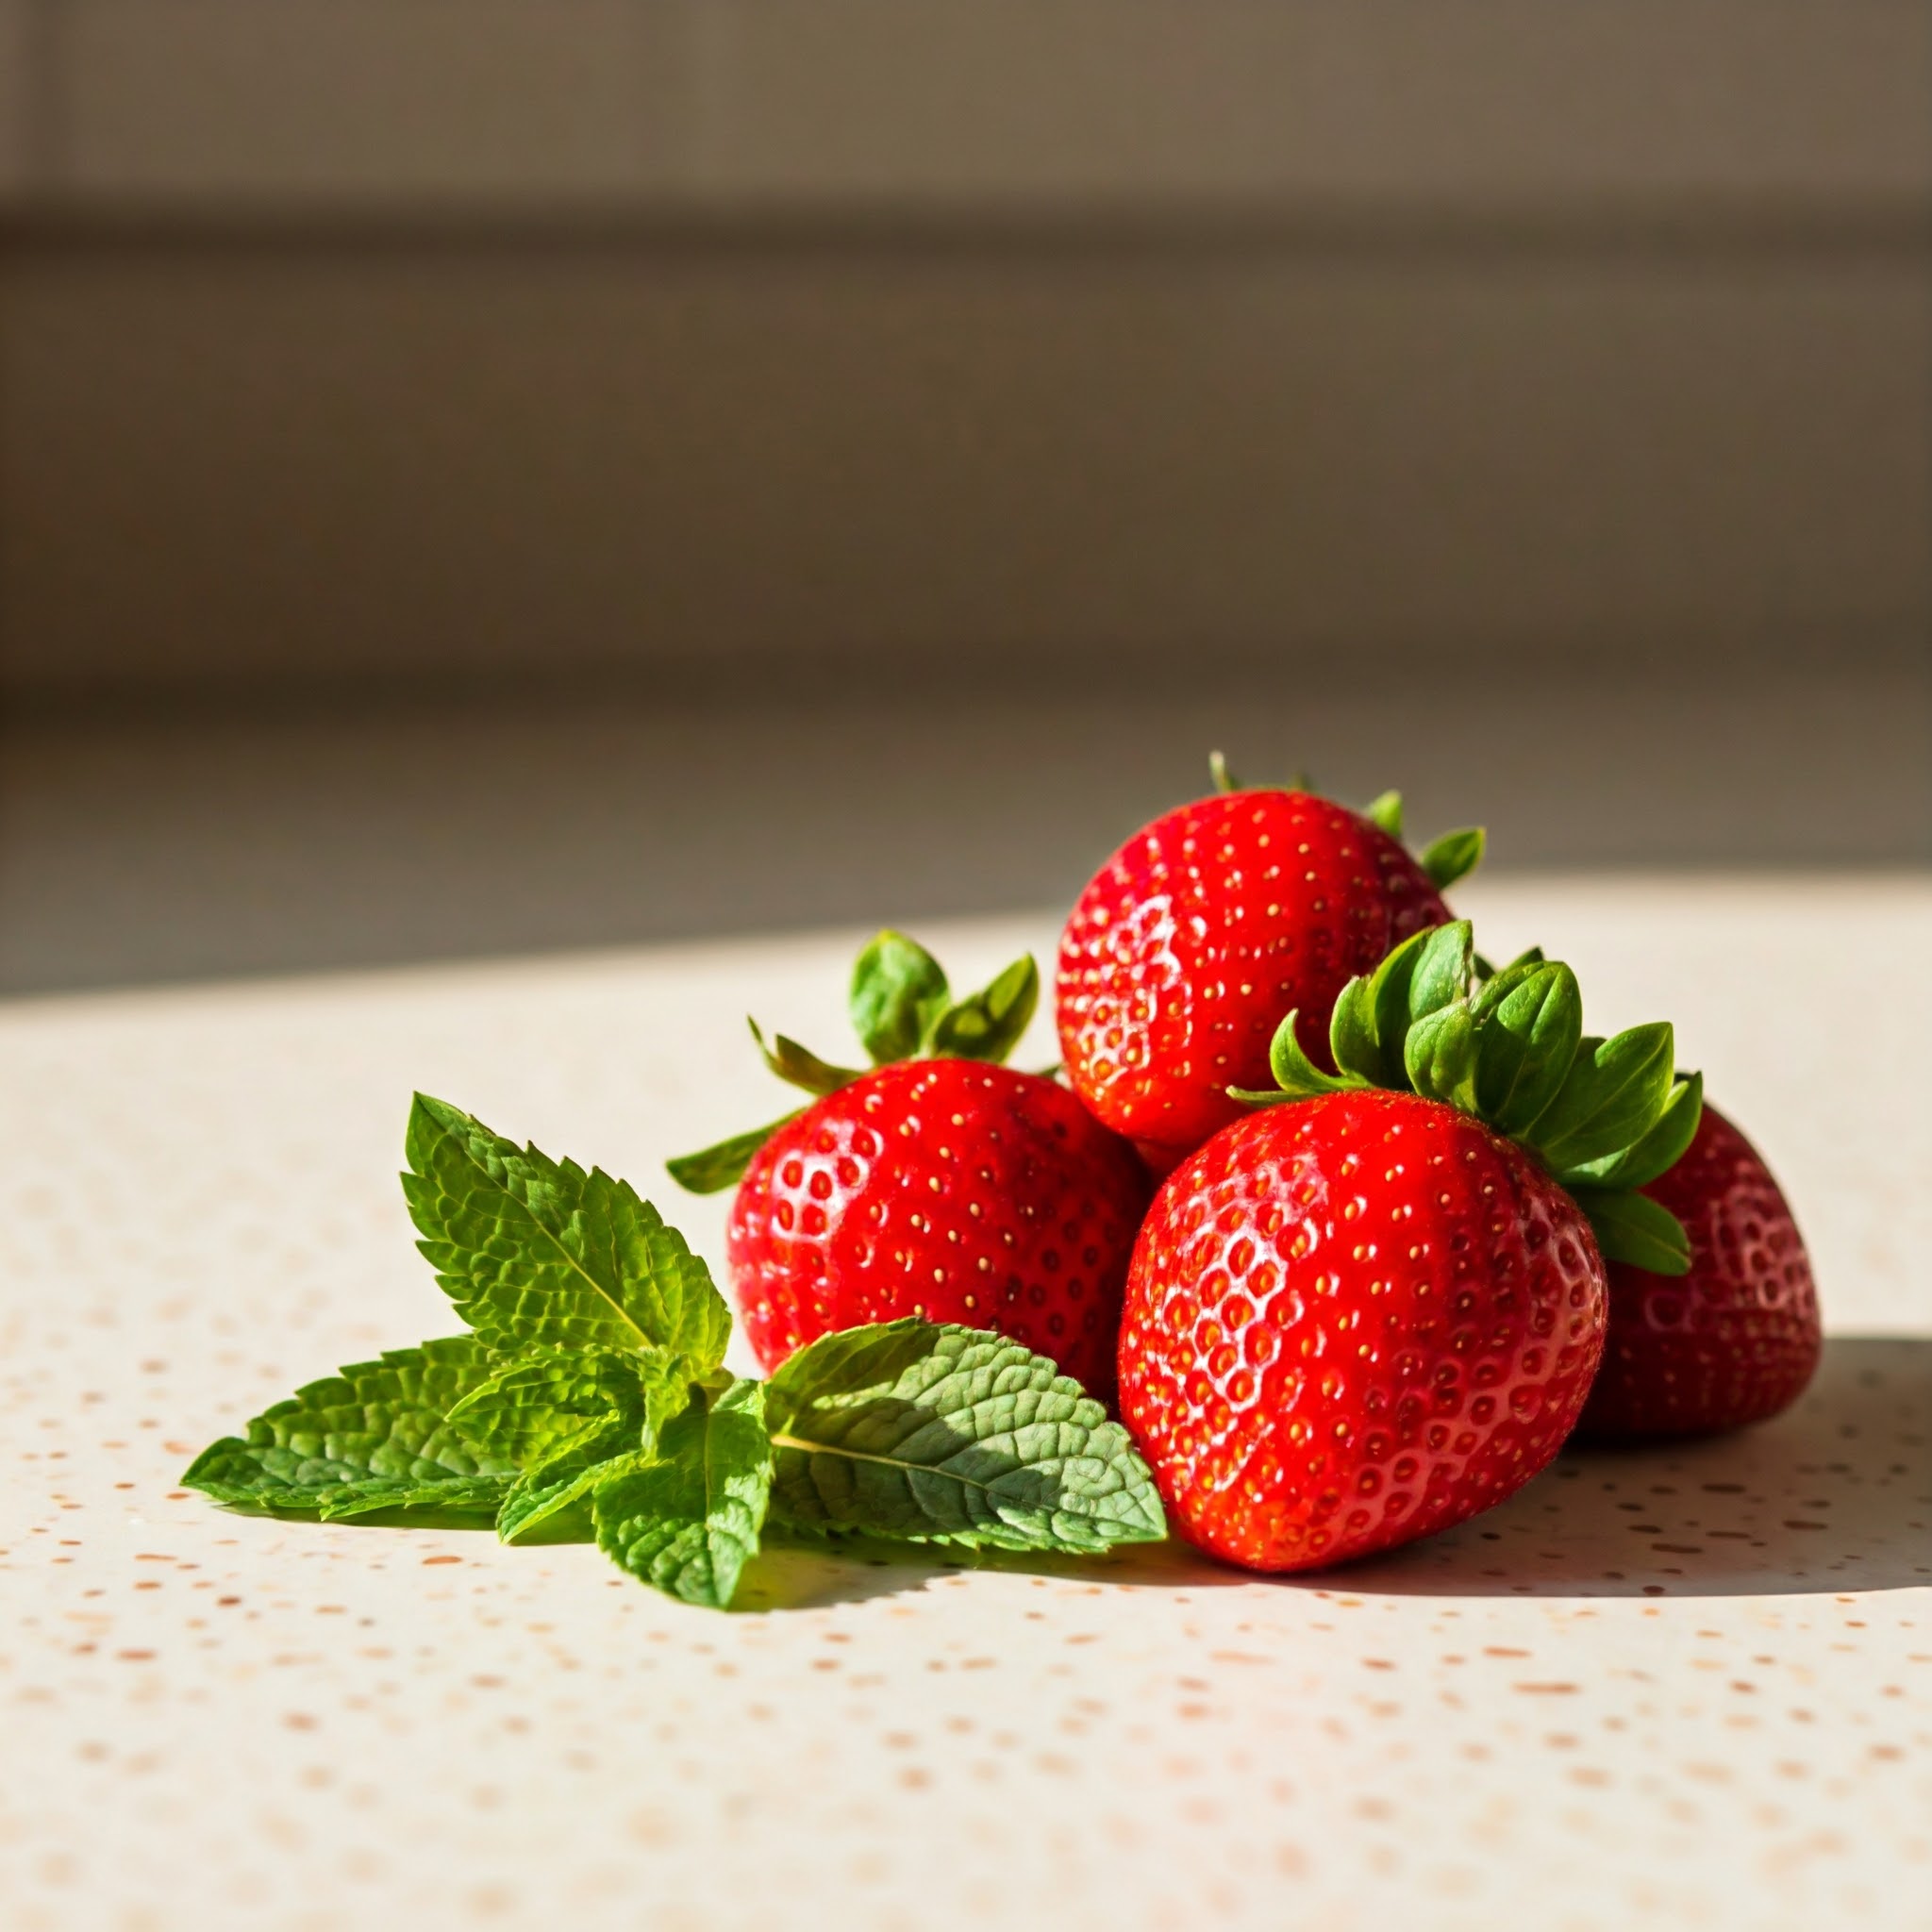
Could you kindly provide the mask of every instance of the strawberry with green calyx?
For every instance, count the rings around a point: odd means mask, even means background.
[[[1602,1356],[1607,1318],[1607,1252],[1682,1274],[1689,1251],[1682,1225],[1635,1189],[1672,1166],[1696,1131],[1701,1083],[1675,1079],[1669,1025],[1587,1040],[1576,981],[1567,966],[1528,956],[1479,982],[1466,922],[1416,936],[1336,1000],[1328,1041],[1337,1072],[1319,1069],[1304,1050],[1291,1014],[1274,1036],[1274,1089],[1235,1096],[1258,1110],[1215,1136],[1162,1184],[1138,1239],[1125,1296],[1119,1358],[1121,1408],[1183,1534],[1215,1554],[1257,1570],[1293,1570],[1339,1562],[1444,1528],[1499,1502],[1545,1466],[1575,1424]]]
[[[812,1104],[764,1128],[669,1164],[674,1178],[697,1192],[738,1184],[726,1235],[734,1292],[758,1359],[772,1371],[806,1343],[835,1331],[911,1317],[991,1330],[1020,1341],[1101,1396],[1110,1391],[1120,1291],[1149,1184],[1131,1150],[1051,1078],[1001,1065],[1024,1030],[1038,998],[1033,960],[1017,960],[980,992],[955,1002],[939,964],[910,939],[886,931],[859,955],[849,997],[854,1027],[874,1066],[864,1073],[829,1065],[781,1035],[761,1048],[772,1070],[818,1096]]]
[[[1757,1151],[1724,1115],[1707,1104],[1688,1149],[1665,1173],[1642,1185],[1646,1197],[1679,1219],[1689,1238],[1689,1269],[1672,1274],[1619,1258],[1610,1264],[1608,1330],[1605,1357],[1578,1429],[1600,1440],[1711,1432],[1766,1420],[1792,1404],[1807,1386],[1823,1349],[1820,1314],[1809,1257],[1787,1200]]]
[[[1216,794],[1162,815],[1124,844],[1082,891],[1061,937],[1056,981],[1057,1018],[1067,1079],[1102,1122],[1134,1141],[1151,1168],[1159,1174],[1241,1113],[1226,1089],[1256,1086],[1265,1076],[1269,1039],[1282,1011],[1296,1010],[1307,1054],[1324,1060],[1328,1009],[1350,975],[1369,972],[1397,942],[1451,918],[1441,891],[1481,858],[1480,831],[1452,832],[1415,858],[1403,847],[1401,797],[1390,791],[1358,814],[1303,788],[1240,790],[1216,753]]]

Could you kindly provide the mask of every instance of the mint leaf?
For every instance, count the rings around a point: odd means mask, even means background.
[[[1605,1190],[1578,1187],[1570,1191],[1590,1220],[1603,1256],[1607,1260],[1628,1263],[1663,1275],[1680,1276],[1690,1272],[1690,1251],[1687,1231],[1673,1213],[1643,1194],[1628,1190]]]
[[[224,1503],[338,1519],[388,1509],[425,1508],[484,1513],[495,1510],[515,1471],[506,1460],[475,1450],[448,1418],[461,1398],[488,1379],[493,1360],[475,1336],[458,1336],[385,1353],[379,1360],[344,1366],[337,1375],[309,1383],[250,1422],[245,1437],[219,1440],[194,1460],[181,1481]]]
[[[1674,1036],[1670,1023],[1654,1023],[1624,1031],[1607,1041],[1585,1037],[1556,1096],[1524,1137],[1555,1174],[1569,1172],[1625,1149],[1649,1132],[1662,1111],[1673,1085]]]
[[[666,1161],[666,1171],[682,1189],[696,1194],[709,1194],[738,1184],[754,1158],[772,1136],[805,1111],[802,1108],[766,1124],[733,1137],[688,1156],[675,1158]]]
[[[595,1348],[539,1351],[508,1363],[453,1411],[452,1418],[478,1446],[511,1461],[522,1472],[503,1501],[496,1526],[503,1541],[518,1541],[588,1494],[615,1459],[647,1460],[664,1425],[687,1407],[700,1372],[692,1357],[663,1349],[641,1354]]]
[[[835,1530],[968,1546],[1093,1553],[1122,1542],[1161,1540],[1166,1525],[1153,1480],[1124,1428],[1048,1360],[1006,1339],[984,1331],[907,1320],[826,1335],[786,1360],[767,1384],[766,1415],[776,1457],[771,1503],[774,1522],[807,1533]]]
[[[1655,1124],[1634,1144],[1616,1154],[1560,1173],[1557,1177],[1564,1185],[1624,1189],[1641,1188],[1662,1175],[1682,1157],[1694,1138],[1701,1115],[1703,1091],[1702,1074],[1694,1073],[1675,1082]]]
[[[1528,1129],[1556,1099],[1575,1058],[1582,1036],[1582,1000],[1575,975],[1568,966],[1559,962],[1508,967],[1485,986],[1473,1007],[1477,1020],[1476,1106],[1482,1117],[1504,1134],[1514,1135]]]
[[[855,966],[848,1002],[853,1027],[875,1065],[913,1057],[949,1000],[948,978],[932,956],[907,936],[889,929],[880,932],[861,953]]]
[[[1419,862],[1440,892],[1474,871],[1481,861],[1486,848],[1486,833],[1480,826],[1448,832],[1430,843],[1419,857]]]
[[[709,1367],[721,1360],[730,1329],[730,1316],[704,1264],[627,1183],[515,1146],[458,1109],[419,1093],[410,1115],[404,1191],[425,1254],[458,1312],[489,1347],[508,1351],[545,1343],[682,1350]]]
[[[1005,969],[988,987],[944,1009],[933,1024],[928,1046],[934,1055],[994,1062],[1003,1062],[1022,1037],[1035,1011],[1039,994],[1039,974],[1033,958],[1026,955]]]
[[[650,1585],[690,1603],[722,1608],[728,1605],[743,1565],[758,1549],[772,1481],[773,1456],[764,1420],[767,1384],[741,1379],[714,1396],[701,1395],[661,1431],[655,1460],[597,1483],[591,1496],[598,1543],[619,1565]]]

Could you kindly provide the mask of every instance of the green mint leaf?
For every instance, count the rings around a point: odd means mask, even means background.
[[[1484,1121],[1509,1136],[1527,1130],[1556,1099],[1576,1057],[1582,1035],[1582,999],[1574,973],[1561,962],[1509,968],[1488,983],[1474,1005],[1477,1020],[1476,1108]]]
[[[1577,1187],[1570,1191],[1589,1219],[1605,1259],[1630,1264],[1659,1274],[1680,1276],[1690,1272],[1690,1251],[1687,1231],[1674,1214],[1647,1196],[1633,1191]]]
[[[1415,1093],[1474,1113],[1477,1031],[1467,1002],[1457,1001],[1455,1005],[1421,1016],[1409,1028],[1404,1041],[1405,1067]]]
[[[1381,1050],[1375,1005],[1377,995],[1373,976],[1357,976],[1345,984],[1332,1008],[1329,1030],[1330,1052],[1341,1074],[1352,1084],[1383,1085],[1392,1073]],[[1293,1035],[1293,1013],[1277,1030],[1271,1046],[1271,1065],[1280,1085],[1289,1085],[1275,1060],[1284,1055],[1289,1065],[1313,1069]]]
[[[446,1103],[418,1095],[410,1116],[404,1191],[425,1254],[458,1310],[490,1347],[508,1352],[537,1344],[680,1349],[710,1367],[721,1360],[730,1329],[730,1315],[702,1261],[627,1183],[511,1143]]]
[[[1609,1040],[1583,1039],[1558,1092],[1524,1139],[1536,1148],[1553,1174],[1571,1172],[1629,1147],[1647,1134],[1662,1111],[1673,1086],[1674,1035],[1669,1023],[1656,1023],[1624,1031]]]
[[[773,1453],[764,1417],[767,1384],[740,1379],[713,1397],[703,1394],[662,1429],[655,1460],[601,1481],[591,1493],[598,1543],[620,1566],[654,1587],[693,1604],[721,1608],[728,1606],[743,1565],[757,1551],[767,1509],[773,1472]]]
[[[1039,975],[1034,960],[1028,955],[1008,966],[988,987],[943,1010],[933,1024],[928,1047],[934,1055],[993,1062],[1003,1062],[1022,1037],[1034,1013],[1039,998]]]
[[[1402,795],[1399,791],[1391,790],[1384,792],[1363,808],[1360,815],[1376,825],[1392,839],[1400,841],[1403,837],[1404,815]]]
[[[1430,843],[1419,857],[1419,863],[1439,891],[1443,891],[1474,871],[1481,861],[1486,848],[1486,834],[1482,827],[1471,827],[1446,833]]]
[[[328,1520],[399,1508],[433,1508],[459,1512],[493,1512],[515,1473],[508,1461],[477,1451],[449,1418],[454,1407],[491,1374],[492,1357],[475,1337],[460,1335],[385,1353],[379,1360],[345,1366],[337,1375],[309,1383],[250,1422],[245,1437],[218,1441],[194,1460],[181,1481],[225,1503],[317,1514]]]
[[[1557,1177],[1564,1186],[1591,1186],[1622,1190],[1644,1187],[1671,1169],[1688,1149],[1697,1130],[1702,1109],[1703,1089],[1702,1074],[1694,1073],[1676,1081],[1655,1124],[1636,1142],[1620,1153],[1561,1172]]]
[[[785,1361],[767,1384],[767,1417],[775,1452],[772,1520],[801,1532],[842,1531],[977,1547],[1091,1553],[1124,1542],[1161,1540],[1166,1525],[1153,1480],[1124,1428],[1048,1360],[994,1333],[908,1320],[826,1335]]]
[[[696,1194],[715,1193],[737,1184],[759,1150],[774,1134],[798,1117],[802,1108],[766,1124],[733,1137],[688,1156],[673,1158],[665,1162],[667,1174],[684,1190]]]
[[[835,1066],[823,1060],[796,1041],[779,1033],[769,1044],[754,1018],[746,1021],[768,1069],[780,1078],[820,1097],[838,1091],[860,1077],[860,1071]]]
[[[853,1027],[875,1065],[913,1057],[949,999],[947,977],[931,955],[907,936],[889,929],[880,932],[861,953],[856,964],[848,1002]]]

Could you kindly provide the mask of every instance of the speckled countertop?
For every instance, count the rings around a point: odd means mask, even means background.
[[[833,1042],[850,936],[0,1007],[0,1922],[11,1932],[323,1932],[341,1928],[852,1926],[1360,1927],[1932,1927],[1932,1137],[1916,1099],[1928,1061],[1922,961],[1932,953],[1932,891],[1921,882],[1632,881],[1493,882],[1459,895],[1492,948],[1542,941],[1582,970],[1595,1024],[1675,1017],[1683,1052],[1779,1168],[1810,1238],[1834,1339],[1813,1393],[1787,1419],[1726,1442],[1634,1453],[1574,1453],[1504,1508],[1428,1545],[1327,1578],[1258,1582],[1163,1549],[1088,1566],[889,1566],[802,1557],[762,1560],[729,1618],[681,1607],[617,1575],[592,1548],[501,1549],[484,1535],[282,1524],[225,1515],[175,1484],[191,1453],[302,1379],[453,1324],[411,1243],[393,1174],[412,1086],[646,1185],[716,1257],[723,1204],[673,1202],[656,1163],[772,1109],[739,1020],[745,1009]],[[942,936],[962,974],[1052,937],[1046,920],[965,925]]]

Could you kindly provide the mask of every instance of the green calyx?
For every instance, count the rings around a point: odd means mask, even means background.
[[[1534,950],[1494,971],[1474,953],[1470,923],[1457,922],[1416,935],[1391,953],[1373,974],[1349,980],[1335,1003],[1328,1036],[1338,1073],[1316,1068],[1298,1041],[1293,1012],[1277,1028],[1269,1055],[1275,1091],[1228,1090],[1234,1098],[1257,1108],[1367,1088],[1413,1093],[1455,1107],[1528,1150],[1585,1210],[1605,1256],[1666,1274],[1685,1274],[1690,1262],[1688,1236],[1674,1215],[1636,1191],[1668,1171],[1688,1148],[1702,1111],[1702,1075],[1675,1074],[1674,1032],[1668,1022],[1641,1025],[1607,1039],[1584,1034],[1581,992],[1573,969]]]
[[[957,1058],[1002,1064],[1018,1043],[1036,1011],[1040,991],[1039,973],[1031,956],[1022,956],[977,991],[955,999],[939,961],[914,941],[891,929],[881,931],[858,956],[847,1000],[854,1030],[874,1067],[912,1059]],[[667,1162],[668,1173],[689,1192],[710,1193],[735,1185],[765,1141],[803,1110],[795,1109],[779,1119],[700,1151]],[[817,1098],[839,1091],[870,1071],[830,1064],[782,1034],[768,1041],[754,1020],[750,1030],[771,1072]]]
[[[1417,861],[1440,892],[1474,871],[1483,858],[1487,835],[1482,827],[1464,827],[1442,834],[1416,854]],[[1399,843],[1404,841],[1404,806],[1401,792],[1391,790],[1383,792],[1357,812]],[[1209,770],[1217,791],[1228,795],[1243,789],[1232,774],[1224,755],[1217,750],[1209,754]],[[1307,791],[1312,789],[1306,774],[1296,774],[1291,789]]]

